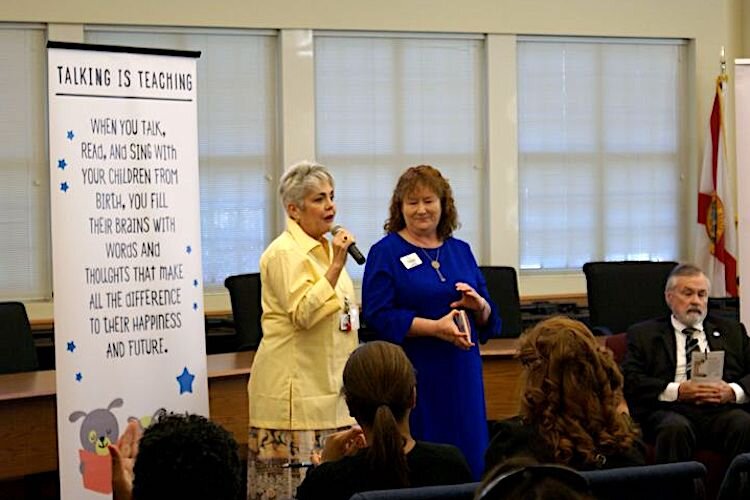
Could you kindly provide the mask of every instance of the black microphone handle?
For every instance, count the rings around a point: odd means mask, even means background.
[[[361,252],[353,242],[347,249],[347,251],[351,257],[355,260],[357,264],[362,265],[366,262],[366,259]]]
[[[361,252],[356,246],[353,242],[347,249],[348,254],[358,263],[356,264],[363,265],[366,261],[366,259]],[[330,233],[334,236],[344,227],[336,225],[331,228]]]

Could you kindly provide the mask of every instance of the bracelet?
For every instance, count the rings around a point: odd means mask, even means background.
[[[479,314],[483,314],[485,309],[488,308],[489,308],[489,304],[487,300],[483,298],[482,297],[483,302],[481,308],[477,311]]]

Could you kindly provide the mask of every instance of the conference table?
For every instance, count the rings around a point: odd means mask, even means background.
[[[0,481],[32,474],[57,470],[57,435],[55,370],[0,375]],[[232,432],[238,442],[242,456],[246,458],[247,448],[248,404],[247,383],[250,376],[254,351],[210,355],[207,356],[210,418]],[[487,413],[488,420],[496,420],[515,415],[519,409],[521,364],[514,358],[517,339],[494,339],[481,346]]]

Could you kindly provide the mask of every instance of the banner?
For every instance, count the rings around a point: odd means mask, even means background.
[[[750,59],[735,60],[735,101],[737,172],[738,213],[739,252],[739,268],[740,276],[750,277]],[[740,320],[747,324],[750,320],[750,299],[740,300]],[[740,288],[746,296],[750,293],[744,280],[740,280]]]
[[[723,84],[727,77],[723,75],[717,78],[716,88],[707,137],[705,142],[698,197],[698,215],[697,220],[700,226],[697,236],[695,253],[697,265],[702,268],[711,281],[711,297],[738,297],[737,274],[737,232],[735,224],[734,196],[730,188],[727,170],[724,110],[724,93]]]
[[[111,468],[107,444],[115,443],[131,419],[145,427],[160,409],[209,415],[202,286],[196,95],[196,53],[49,42],[48,59],[51,218],[53,251],[58,444],[61,496],[70,499],[98,499],[111,497]]]

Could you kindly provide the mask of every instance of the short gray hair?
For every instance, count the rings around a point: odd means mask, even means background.
[[[285,211],[289,204],[293,204],[299,208],[303,208],[304,199],[311,189],[315,188],[320,182],[328,182],[333,189],[334,183],[333,177],[326,167],[318,163],[306,160],[297,163],[289,167],[280,180],[279,194]]]
[[[710,291],[711,284],[709,279],[702,270],[702,269],[693,264],[687,263],[682,263],[673,268],[668,277],[665,288],[665,293],[671,290],[676,286],[676,282],[679,277],[683,277],[704,276],[708,283],[708,287]]]

